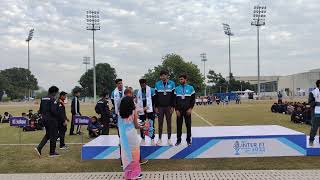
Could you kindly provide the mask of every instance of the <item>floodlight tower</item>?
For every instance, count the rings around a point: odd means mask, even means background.
[[[26,40],[26,41],[28,45],[28,69],[30,72],[30,51],[29,44],[33,37],[34,29],[32,28],[29,32],[28,36]],[[30,89],[28,89],[28,102],[30,99],[31,92]]]
[[[84,58],[83,56],[83,64],[87,65],[86,66],[86,73],[87,71],[87,67],[90,63],[90,57],[85,56]]]
[[[230,37],[234,35],[231,31],[230,25],[228,24],[223,23],[223,25],[222,23],[225,35],[227,35],[229,40],[229,80],[230,82],[232,72],[231,67],[231,48],[230,41]]]
[[[96,101],[96,75],[95,58],[95,31],[100,30],[100,16],[99,11],[89,10],[87,11],[86,12],[86,17],[87,25],[86,29],[92,31],[93,35],[93,79],[94,97],[94,101]]]
[[[200,54],[201,60],[204,64],[204,75],[205,85],[204,96],[206,96],[206,91],[207,87],[206,82],[206,75],[205,64],[207,60],[206,53],[202,53]]]
[[[261,88],[260,85],[260,47],[259,43],[260,33],[259,35],[260,26],[264,26],[265,24],[266,10],[266,6],[262,6],[258,5],[259,6],[254,6],[253,19],[253,21],[251,23],[252,26],[256,26],[257,28],[257,51],[258,69],[258,89],[257,96],[258,94],[258,99],[260,99]]]

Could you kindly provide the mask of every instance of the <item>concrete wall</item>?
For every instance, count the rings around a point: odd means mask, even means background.
[[[286,76],[280,77],[278,83],[278,90],[284,92],[286,92],[286,95],[290,96],[295,95],[295,96],[299,95],[298,91],[300,90],[304,90],[306,92],[306,96],[309,92],[309,89],[315,87],[315,83],[319,78],[320,80],[320,69],[319,71],[313,70],[313,71],[302,73]]]

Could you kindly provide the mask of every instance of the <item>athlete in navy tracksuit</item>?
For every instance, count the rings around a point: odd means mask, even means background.
[[[40,157],[41,155],[41,151],[49,139],[50,141],[50,157],[55,157],[60,155],[56,152],[56,142],[58,134],[58,116],[59,118],[58,109],[58,105],[55,96],[58,94],[59,90],[56,86],[53,86],[49,88],[48,92],[48,96],[41,99],[40,107],[39,111],[42,116],[42,118],[44,122],[46,133],[39,145],[35,148],[35,150]]]
[[[176,87],[175,91],[176,99],[176,105],[177,125],[177,139],[176,146],[180,145],[181,143],[182,127],[184,118],[185,122],[187,130],[187,136],[186,140],[189,146],[191,145],[191,115],[195,102],[195,92],[194,88],[190,85],[187,84],[187,76],[182,74],[179,78],[181,86]]]
[[[175,93],[174,95],[175,88],[175,84],[172,80],[168,80],[168,73],[165,71],[161,71],[160,74],[160,78],[161,80],[156,83],[155,88],[155,112],[159,114],[158,119],[159,125],[158,123],[159,133],[159,139],[157,143],[158,147],[162,145],[161,137],[162,139],[162,131],[163,127],[164,115],[166,118],[167,125],[168,139],[167,144],[171,146],[172,145],[171,138],[171,124],[172,114],[174,110],[175,104]]]

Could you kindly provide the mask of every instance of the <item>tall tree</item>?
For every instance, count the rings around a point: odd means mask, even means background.
[[[97,91],[97,95],[99,95],[102,91],[106,91],[106,90],[110,92],[112,91],[115,85],[114,86],[114,81],[117,77],[115,69],[112,67],[107,63],[100,63],[96,65],[96,79]],[[82,96],[94,97],[93,96],[93,68],[92,68],[82,75],[79,81],[82,91]]]
[[[213,84],[210,87],[210,92],[214,93],[225,92],[238,91],[247,89],[254,90],[255,88],[255,86],[250,84],[250,83],[242,81],[238,81],[234,78],[233,74],[231,74],[229,82],[220,74],[222,73],[217,73],[213,70],[209,70],[209,72],[207,76],[208,80],[208,84],[209,83]]]
[[[27,96],[29,88],[31,90],[37,90],[38,88],[38,84],[37,80],[33,74],[27,69],[14,67],[14,68],[7,69],[0,71],[0,74],[6,79],[8,83],[5,84],[4,89],[10,98],[11,97],[12,99],[21,98]]]
[[[168,54],[162,58],[162,64],[157,66],[152,69],[149,69],[147,73],[143,76],[147,81],[149,85],[154,87],[155,83],[155,82],[159,80],[159,75],[161,70],[165,70],[168,71],[171,81],[172,79],[175,83],[179,84],[178,80],[180,75],[184,74],[188,75],[189,83],[189,84],[193,85],[197,93],[198,92],[203,92],[201,91],[204,87],[204,79],[201,74],[199,69],[196,65],[191,62],[187,62],[180,56],[176,54]]]

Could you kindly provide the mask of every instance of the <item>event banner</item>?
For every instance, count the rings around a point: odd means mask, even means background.
[[[73,119],[75,125],[88,125],[91,120],[91,118],[87,116],[74,116]]]
[[[10,126],[12,126],[23,127],[28,126],[29,120],[27,118],[23,117],[12,117],[8,120],[10,121]]]

